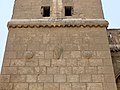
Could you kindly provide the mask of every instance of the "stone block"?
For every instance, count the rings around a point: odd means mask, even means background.
[[[13,90],[13,84],[11,83],[0,83],[0,90]]]
[[[30,60],[26,60],[26,66],[38,66],[38,59],[28,59]]]
[[[53,75],[39,75],[38,78],[38,82],[53,82]]]
[[[9,59],[5,59],[3,62],[3,66],[10,66],[10,64],[11,60]]]
[[[43,83],[30,83],[29,86],[29,90],[43,90]]]
[[[79,79],[79,75],[67,75],[67,82],[79,82],[80,80]]]
[[[68,59],[66,60],[67,66],[78,66],[78,63],[77,59]]]
[[[44,86],[44,90],[59,90],[59,83],[45,83]]]
[[[103,64],[103,63],[102,59],[89,59],[89,62],[90,66],[102,66]]]
[[[52,59],[52,66],[66,66],[66,60],[64,59]]]
[[[2,74],[17,74],[17,67],[3,67],[2,72]]]
[[[69,51],[64,51],[63,54],[63,58],[67,58],[65,59],[71,58],[71,52]]]
[[[50,64],[51,60],[49,59],[39,59],[39,66],[50,66]]]
[[[111,66],[98,66],[98,73],[101,74],[99,73],[108,74],[109,72],[109,74],[114,72],[113,69],[113,67]]]
[[[73,67],[72,72],[73,70],[73,74],[81,74],[85,72],[84,69],[84,67]]]
[[[35,54],[35,58],[45,59],[44,58],[44,51],[36,51]]]
[[[81,66],[85,67],[83,66],[88,66],[88,59],[78,59],[78,66],[79,66],[83,67]]]
[[[39,74],[37,75],[42,74],[46,74],[46,67],[35,67],[35,74]]]
[[[117,90],[116,85],[115,83],[103,83],[103,89],[106,90]]]
[[[34,74],[34,68],[32,67],[18,67],[18,74]]]
[[[26,82],[36,82],[37,80],[37,75],[27,75],[26,78],[27,76]]]
[[[97,74],[97,67],[86,67],[85,70],[87,74]]]
[[[54,75],[54,82],[66,82],[66,75]]]
[[[72,88],[71,83],[60,83],[60,90],[72,90]]]
[[[26,80],[26,76],[24,75],[11,75],[10,82],[19,82],[19,83],[27,81]]]
[[[102,83],[88,83],[87,86],[87,90],[103,90],[103,88]],[[105,90],[107,90],[106,88]],[[113,90],[114,90],[114,89],[113,88]]]
[[[72,67],[60,67],[60,74],[72,74]]]
[[[18,59],[14,60],[11,60],[10,66],[25,66],[25,59],[22,60],[21,58],[20,60]]]
[[[81,54],[80,51],[71,51],[71,58],[81,58]]]
[[[45,54],[45,59],[52,59],[53,57],[53,51],[46,51]]]
[[[8,59],[15,59],[16,57],[16,52],[12,51],[6,51],[5,53],[5,57],[3,58]]]
[[[86,90],[86,88],[87,88],[85,83],[72,83],[72,90]]]
[[[59,67],[47,67],[47,74],[59,74],[60,70],[59,71]]]
[[[10,75],[0,75],[0,83],[3,82],[1,83],[8,82],[9,82],[10,78]]]
[[[92,75],[92,81],[95,82],[104,82],[104,75],[99,75],[101,74],[97,75]]]
[[[104,81],[107,83],[117,82],[115,80],[115,76],[112,74],[105,74],[104,77]]]
[[[80,82],[91,82],[92,80],[92,76],[89,74],[81,74],[80,77]]]
[[[28,90],[28,83],[14,83],[14,85],[13,90]]]

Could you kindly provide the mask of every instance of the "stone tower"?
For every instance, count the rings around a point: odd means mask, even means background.
[[[6,48],[3,65],[2,70],[2,75],[0,75],[0,90],[117,90],[116,87],[111,57],[109,47],[106,29],[108,23],[104,20],[101,3],[101,0],[16,0],[15,3],[12,19],[8,24],[9,33]]]

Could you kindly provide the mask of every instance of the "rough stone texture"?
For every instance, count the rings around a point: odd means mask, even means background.
[[[11,21],[8,23],[9,33],[7,42],[2,71],[2,75],[0,75],[0,90],[116,90],[114,74],[110,52],[109,47],[107,35],[106,28],[108,24],[103,18],[103,16],[101,8],[101,4],[100,0],[53,0],[25,0],[27,1],[21,0],[16,0],[15,2],[14,13]],[[41,14],[41,6],[51,6],[50,17],[43,18]],[[72,16],[66,17],[64,15],[64,6],[72,6],[74,10]]]

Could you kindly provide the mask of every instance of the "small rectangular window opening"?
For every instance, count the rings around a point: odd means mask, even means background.
[[[65,6],[65,16],[72,16],[72,8],[73,10],[72,6]]]
[[[41,7],[42,11],[42,16],[45,17],[49,17],[50,15],[50,6],[43,6]]]

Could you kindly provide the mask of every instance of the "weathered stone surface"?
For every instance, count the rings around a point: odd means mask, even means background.
[[[66,82],[66,75],[54,75],[54,82]]]
[[[29,90],[43,90],[43,83],[30,83],[29,86]]]
[[[79,75],[67,75],[67,82],[79,82]]]
[[[17,82],[15,83],[19,82],[22,83],[20,82],[25,82],[26,80],[26,76],[24,75],[11,75],[10,80],[10,82]]]
[[[0,83],[3,82],[1,83],[8,82],[9,82],[10,78],[10,75],[0,75]]]
[[[87,86],[87,90],[103,90],[103,88],[102,83],[88,83]]]
[[[45,83],[44,86],[44,90],[59,90],[59,84],[57,83]]]
[[[72,90],[71,85],[71,83],[60,83],[60,90]]]
[[[14,83],[14,85],[13,90],[28,90],[28,83]]]
[[[73,83],[72,85],[72,89],[75,90],[86,90],[86,86],[87,87],[85,83]]]
[[[115,82],[114,73],[112,66],[111,56],[109,51],[106,28],[108,26],[108,22],[104,20],[101,8],[101,4],[100,0],[42,0],[16,0],[15,4],[14,13],[12,19],[8,24],[9,32],[7,43],[2,71],[2,75],[0,75],[0,90],[116,90]],[[50,17],[43,17],[44,12],[43,7],[47,7],[45,6],[50,6]],[[71,6],[71,16],[65,16],[65,6]],[[118,80],[117,80],[119,85],[119,78]]]
[[[37,75],[27,75],[26,78],[27,76],[26,82],[36,82],[37,80]]]
[[[38,82],[53,82],[53,75],[39,75],[38,78]]]

